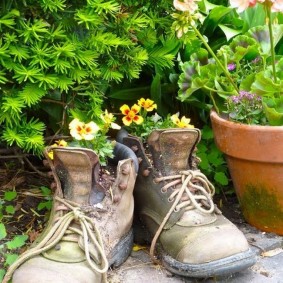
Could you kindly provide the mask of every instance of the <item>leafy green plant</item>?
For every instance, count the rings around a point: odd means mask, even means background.
[[[239,7],[239,2],[231,1],[231,6],[237,7],[239,12],[242,12],[248,8],[260,4],[265,12],[264,16],[266,24],[249,29],[245,34],[236,35],[230,43],[222,46],[215,52],[208,43],[206,39],[195,25],[195,21],[197,16],[197,5],[194,11],[189,12],[183,9],[177,8],[183,11],[178,17],[186,17],[188,22],[179,28],[177,32],[182,29],[183,33],[185,28],[190,31],[194,31],[196,35],[202,42],[207,51],[192,55],[190,60],[183,68],[184,73],[180,77],[179,85],[180,89],[179,95],[180,99],[185,100],[195,92],[201,90],[207,94],[217,113],[219,114],[226,110],[227,102],[227,98],[232,95],[240,96],[240,91],[250,92],[262,97],[261,102],[265,119],[258,119],[258,111],[253,111],[253,103],[250,113],[254,113],[257,117],[253,118],[249,117],[245,122],[256,121],[263,125],[267,125],[279,126],[283,124],[282,101],[282,78],[281,74],[283,61],[282,50],[275,46],[283,39],[282,35],[283,25],[277,24],[276,15],[271,13],[274,11],[283,12],[282,7],[268,1],[241,2]],[[243,122],[242,116],[238,114],[239,120],[233,119],[234,121]],[[230,71],[229,65],[235,65],[235,70]],[[251,104],[245,104],[248,108]],[[261,62],[258,64],[253,62]]]
[[[50,189],[44,186],[41,186],[40,189],[41,193],[43,197],[43,200],[39,202],[38,207],[37,205],[37,210],[40,211],[44,209],[50,210],[52,206],[52,202],[51,191]]]
[[[21,248],[27,245],[29,237],[27,234],[15,235],[11,235],[7,233],[7,225],[14,216],[15,218],[16,208],[15,210],[16,202],[18,197],[18,193],[14,190],[9,190],[4,192],[3,198],[0,199],[0,256],[2,259],[0,263],[0,279],[1,281],[6,272],[6,268],[14,262],[18,257]],[[40,194],[43,200],[39,202],[37,207],[37,211],[41,211],[44,209],[48,211],[51,209],[52,202],[51,201],[51,190],[44,186],[40,186]],[[37,212],[32,209],[32,210],[37,217]]]
[[[216,193],[220,193],[222,191],[229,192],[229,181],[230,177],[226,163],[223,153],[219,151],[214,142],[213,133],[212,129],[208,126],[204,126],[202,130],[202,138],[200,142],[197,147],[197,156],[200,160],[199,167],[204,174],[215,184]]]
[[[3,259],[3,268],[0,269],[0,279],[2,279],[5,273],[5,268],[11,264],[17,259],[18,255],[15,251],[25,245],[26,241],[27,241],[28,237],[27,235],[15,235],[12,239],[5,241],[6,236],[7,238],[7,233],[5,225],[7,219],[11,218],[15,214],[15,209],[13,205],[8,203],[12,201],[17,197],[17,191],[6,191],[4,194],[3,201],[1,198],[0,207],[0,222],[1,220],[0,227],[0,254]]]
[[[43,135],[64,132],[67,128],[71,109],[93,120],[97,119],[101,113],[101,106],[113,85],[138,79],[143,68],[163,70],[173,65],[174,54],[172,47],[176,46],[166,33],[171,24],[170,17],[166,12],[172,5],[171,1],[164,1],[158,5],[153,1],[118,1],[114,0],[106,1],[98,0],[78,1],[66,0],[48,1],[42,0],[12,1],[1,0],[0,31],[3,36],[0,41],[0,128],[1,132],[0,138],[9,145],[16,145],[24,150],[40,154],[44,145]]]

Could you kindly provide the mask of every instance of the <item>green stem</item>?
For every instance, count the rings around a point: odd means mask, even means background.
[[[217,103],[215,101],[213,96],[211,92],[209,92],[210,100],[211,98],[214,108],[215,109],[217,114],[220,114],[220,111],[218,107],[217,108]]]
[[[265,6],[266,10],[266,15],[268,22],[269,32],[270,38],[271,52],[272,66],[274,81],[275,84],[277,80],[276,75],[275,60],[275,56],[274,43],[273,32],[271,18],[271,8],[270,4],[266,4]]]
[[[219,60],[216,55],[207,43],[201,33],[192,25],[191,26],[196,34],[203,43],[206,48],[211,55],[214,59],[218,65],[223,71],[225,75],[231,83],[234,88],[238,94],[239,91],[238,88],[230,75],[230,73],[228,71],[222,64]]]

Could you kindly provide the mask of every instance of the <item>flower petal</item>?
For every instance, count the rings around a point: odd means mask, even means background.
[[[143,106],[145,102],[145,100],[146,99],[142,98],[138,100],[138,104],[139,106]]]
[[[142,116],[136,115],[133,120],[135,123],[139,125],[139,124],[143,123],[144,120]]]
[[[141,107],[136,104],[135,104],[131,107],[131,111],[132,111],[136,114],[139,112]]]
[[[174,114],[171,116],[171,120],[174,124],[178,124],[180,121],[179,117],[178,119],[178,114]]]
[[[127,126],[131,125],[132,121],[132,119],[131,119],[127,116],[123,117],[122,120],[123,124]]]
[[[111,128],[113,129],[120,130],[121,128],[121,126],[113,122],[111,124]]]
[[[130,110],[129,106],[125,104],[120,107],[120,112],[121,110],[122,114],[127,115]]]

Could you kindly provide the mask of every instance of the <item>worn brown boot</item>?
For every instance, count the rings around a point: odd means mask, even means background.
[[[122,142],[134,151],[140,161],[138,175],[134,191],[136,213],[148,231],[151,236],[151,256],[155,254],[155,249],[164,266],[173,273],[184,276],[204,278],[229,274],[242,270],[254,264],[256,259],[254,253],[250,250],[246,239],[241,231],[233,224],[223,216],[212,200],[214,192],[214,187],[200,171],[195,169],[196,165],[192,156],[196,146],[200,139],[200,131],[196,129],[169,129],[165,130],[154,130],[148,138],[146,152],[139,138],[131,136],[124,137]]]
[[[116,154],[121,160],[112,168],[115,172],[101,171],[97,155],[91,150],[80,148],[48,148],[53,151],[54,159],[49,161],[57,185],[54,197],[54,201],[49,223],[47,227],[32,248],[20,256],[19,260],[8,270],[3,282],[7,282],[13,273],[12,283],[45,283],[49,282],[64,283],[98,283],[106,281],[106,272],[110,266],[117,267],[125,261],[131,252],[133,243],[132,223],[134,206],[133,195],[133,190],[136,177],[136,172],[132,158],[133,152],[126,147],[117,143],[115,150]]]

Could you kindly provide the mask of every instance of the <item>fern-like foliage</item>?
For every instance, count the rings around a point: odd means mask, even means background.
[[[15,144],[25,150],[39,153],[44,144],[43,140],[44,128],[50,133],[51,129],[57,131],[67,129],[70,113],[81,113],[93,119],[99,117],[106,96],[113,85],[132,81],[139,78],[146,67],[151,70],[154,76],[156,71],[171,68],[176,48],[169,38],[171,19],[167,11],[172,5],[171,1],[164,1],[88,0],[83,1],[65,0],[38,0],[10,1],[0,0],[0,109],[0,126],[3,130],[0,134],[0,139],[5,141],[9,145]]]

